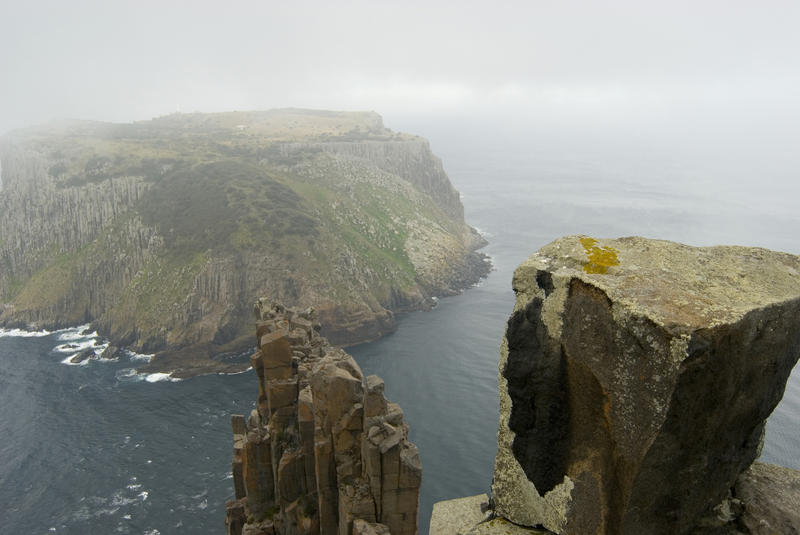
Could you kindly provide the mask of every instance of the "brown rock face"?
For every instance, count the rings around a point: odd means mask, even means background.
[[[758,249],[738,247],[695,248],[669,242],[632,238],[599,241],[584,237],[565,237],[543,248],[518,268],[513,279],[517,300],[501,351],[500,378],[501,416],[493,488],[496,513],[519,525],[544,527],[559,534],[688,534],[729,494],[738,477],[758,457],[765,421],[782,397],[786,381],[800,354],[800,257]]]
[[[416,447],[408,441],[408,427],[398,406],[387,402],[383,394],[383,381],[374,375],[365,379],[355,360],[343,350],[331,347],[318,333],[319,327],[311,310],[301,312],[260,301],[256,306],[259,351],[250,359],[257,373],[259,386],[258,409],[253,411],[246,424],[244,416],[234,415],[232,419],[234,438],[233,476],[236,500],[228,503],[227,523],[229,535],[248,533],[347,535],[352,533],[416,535],[421,466]]]

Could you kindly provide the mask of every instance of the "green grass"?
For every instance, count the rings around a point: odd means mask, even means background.
[[[21,285],[17,281],[15,303],[21,309],[32,309],[43,303],[56,303],[68,296],[72,288],[75,271],[83,256],[83,250],[70,253],[57,253],[53,247],[44,268],[38,271],[27,281]]]
[[[103,290],[109,324],[124,325],[142,335],[165,327],[175,307],[185,306],[186,297],[195,292],[195,280],[209,261],[225,258],[264,258],[286,281],[289,276],[297,287],[312,287],[316,295],[346,303],[388,302],[396,291],[415,290],[421,282],[405,250],[411,220],[417,225],[434,225],[458,234],[461,222],[451,220],[431,199],[398,177],[379,173],[373,182],[374,168],[347,159],[344,164],[318,148],[292,151],[287,157],[278,145],[284,141],[403,139],[411,137],[386,131],[374,114],[313,113],[303,110],[280,110],[276,112],[217,114],[181,114],[126,126],[86,122],[65,124],[52,131],[28,131],[29,142],[52,159],[49,170],[61,188],[99,187],[110,179],[126,176],[143,177],[147,187],[142,197],[91,243],[76,252],[45,254],[44,267],[29,280],[6,279],[2,299],[32,307],[45,307],[65,298],[87,303],[90,298],[81,288],[80,277],[97,277],[124,264],[127,258],[142,257],[142,230],[131,232],[139,222],[162,238],[164,247],[156,247],[138,272],[107,282]]]

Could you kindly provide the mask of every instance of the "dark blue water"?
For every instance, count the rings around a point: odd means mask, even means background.
[[[445,130],[405,127],[428,135],[462,196],[469,221],[486,233],[495,270],[477,287],[460,296],[443,299],[434,311],[404,316],[396,333],[377,342],[351,348],[366,374],[376,373],[386,380],[388,397],[402,405],[422,458],[424,472],[419,530],[425,535],[433,502],[489,490],[497,424],[497,364],[500,337],[514,301],[509,282],[515,266],[539,247],[563,234],[582,233],[597,236],[643,235],[701,245],[724,243],[756,245],[800,254],[800,218],[793,207],[800,196],[800,181],[786,179],[787,169],[797,169],[776,156],[760,162],[745,151],[721,151],[719,158],[702,151],[665,151],[661,145],[637,140],[607,145],[601,137],[590,143],[538,136],[515,136],[516,146],[500,135],[469,138],[469,129]],[[131,373],[137,362],[128,355],[115,362],[91,361],[80,367],[60,363],[69,353],[53,351],[60,344],[90,340],[73,331],[38,337],[0,337],[0,533],[222,533],[225,501],[232,496],[230,414],[250,412],[257,390],[252,372],[231,376],[206,376],[178,382],[155,381]],[[800,469],[800,369],[795,369],[782,403],[770,419],[763,460]]]
[[[0,533],[219,533],[224,531],[224,502],[231,493],[230,467],[231,443],[229,417],[232,412],[250,411],[257,390],[251,373],[232,376],[208,376],[180,382],[148,382],[144,376],[132,375],[132,367],[142,362],[126,356],[112,362],[91,361],[82,367],[61,364],[67,353],[53,351],[64,336],[84,341],[73,330],[42,337],[0,338]]]

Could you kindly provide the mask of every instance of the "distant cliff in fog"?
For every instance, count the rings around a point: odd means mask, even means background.
[[[394,329],[394,312],[430,307],[432,296],[452,293],[475,282],[489,267],[475,250],[485,242],[464,221],[460,198],[425,139],[385,129],[378,114],[291,110],[205,114],[176,114],[133,124],[69,121],[13,132],[0,139],[2,178],[0,205],[0,324],[46,328],[91,322],[116,345],[157,354],[150,366],[155,370],[189,374],[230,369],[210,356],[245,349],[253,339],[245,327],[253,298],[264,295],[294,306],[316,306],[325,334],[335,343],[356,343],[376,338]]]

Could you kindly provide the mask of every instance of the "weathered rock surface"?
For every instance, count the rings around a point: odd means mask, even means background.
[[[462,535],[467,533],[489,516],[489,497],[485,494],[444,501],[434,504],[428,533],[439,535]]]
[[[787,378],[800,353],[800,257],[745,247],[694,248],[674,243],[636,238],[597,241],[586,237],[565,237],[545,246],[515,271],[514,284],[517,299],[501,350],[500,377],[501,414],[493,493],[497,513],[513,522],[530,526],[541,525],[557,533],[686,533],[730,492],[739,474],[758,457],[766,419],[782,397]]]
[[[744,510],[738,522],[754,535],[795,535],[800,534],[800,471],[756,462],[738,478],[734,491],[735,497],[744,504]]]
[[[575,235],[554,241],[530,257],[514,273],[515,306],[501,348],[499,383],[500,415],[497,452],[492,488],[494,521],[477,524],[469,533],[501,533],[490,525],[499,520],[519,526],[542,527],[556,534],[691,534],[794,533],[800,492],[796,471],[752,463],[759,456],[766,419],[783,396],[785,383],[800,354],[800,257],[756,248],[734,247],[697,248],[669,242],[634,238],[602,240]]]
[[[74,121],[15,131],[0,139],[0,325],[28,328],[60,328],[89,322],[116,346],[156,355],[146,367],[147,372],[175,372],[176,376],[233,370],[230,362],[215,356],[249,350],[252,336],[245,328],[252,296],[263,295],[302,308],[315,304],[325,333],[334,344],[346,345],[375,339],[394,330],[396,312],[430,308],[433,296],[451,294],[476,282],[490,268],[474,250],[486,242],[464,222],[460,198],[424,139],[387,130],[378,114],[293,110],[207,114],[176,114],[130,125]]]
[[[429,535],[543,535],[552,533],[545,530],[516,525],[500,517],[496,517],[490,508],[489,497],[485,494],[444,501],[434,504],[429,530]]]
[[[243,533],[373,535],[416,535],[421,466],[416,447],[408,441],[408,427],[398,406],[387,401],[383,394],[383,381],[375,376],[364,377],[355,360],[342,350],[331,346],[318,333],[320,327],[312,310],[298,311],[261,300],[256,304],[258,352],[250,358],[258,379],[258,406],[247,419],[242,415],[233,415],[234,454],[232,467],[236,500],[228,503],[226,523],[229,535]]]
[[[122,351],[119,347],[112,345],[108,345],[103,351],[100,355],[100,359],[114,359],[118,357]]]

